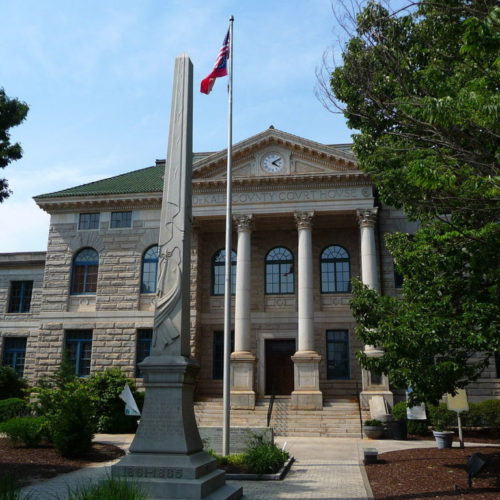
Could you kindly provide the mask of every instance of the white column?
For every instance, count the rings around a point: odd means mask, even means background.
[[[377,221],[378,207],[365,210],[358,210],[357,214],[360,227],[361,265],[361,275],[363,284],[380,293],[380,282],[378,268],[378,254],[375,233],[375,229]],[[386,403],[392,406],[393,402],[393,397],[392,393],[389,389],[389,383],[388,378],[384,373],[378,381],[372,378],[372,373],[364,369],[362,371],[362,391],[360,395],[361,406],[366,409],[370,408],[371,417],[379,419],[385,418],[386,407]],[[369,345],[364,345],[364,351],[367,356],[376,357],[383,355],[383,350],[375,346]]]
[[[250,352],[250,318],[251,296],[251,232],[253,223],[253,219],[251,215],[241,215],[235,217],[238,232],[237,255],[236,285],[235,310],[235,351],[239,352],[243,351]]]
[[[292,358],[294,365],[294,390],[291,396],[291,408],[305,410],[322,410],[322,392],[319,389],[319,365],[321,357],[314,349],[313,267],[312,250],[312,226],[313,212],[296,212],[295,216],[298,232],[298,335],[298,350]]]
[[[231,408],[236,409],[253,409],[255,405],[254,378],[255,366],[255,357],[251,350],[251,238],[251,232],[253,228],[253,215],[239,215],[234,217],[238,232],[237,257],[235,312],[235,350],[231,355]]]
[[[298,230],[298,351],[314,351],[313,296],[313,271],[312,248],[312,225],[313,213],[305,212],[299,212],[294,214]]]
[[[361,234],[361,268],[362,282],[373,290],[380,291],[380,283],[378,273],[378,262],[376,241],[375,234],[375,228],[378,210],[377,208],[366,210],[358,210],[358,218]]]

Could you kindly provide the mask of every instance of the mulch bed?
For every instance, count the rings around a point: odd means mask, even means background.
[[[124,451],[113,445],[98,443],[93,443],[92,448],[83,457],[75,458],[62,458],[51,444],[34,448],[18,447],[13,447],[7,438],[0,438],[0,475],[15,478],[24,486],[87,466],[94,463],[111,461],[124,455]]]
[[[500,499],[500,447],[468,447],[463,449],[456,447],[448,449],[423,448],[384,453],[379,455],[379,463],[371,465],[365,467],[375,500],[412,499],[423,499],[441,497],[460,499]],[[479,476],[473,479],[473,488],[468,490],[468,477],[465,467],[468,457],[477,451],[488,457],[488,464],[484,470]]]

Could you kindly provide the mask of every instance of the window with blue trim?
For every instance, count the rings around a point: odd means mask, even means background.
[[[72,271],[71,294],[96,294],[99,260],[98,252],[92,248],[85,248],[77,253],[74,257]]]
[[[3,365],[9,366],[15,370],[19,377],[23,377],[24,371],[27,337],[4,337],[3,356]]]
[[[350,275],[350,259],[347,250],[340,246],[336,245],[331,245],[324,249],[321,255],[320,261],[321,293],[343,293],[350,292],[351,288]]]
[[[294,267],[294,261],[292,252],[284,247],[276,247],[269,251],[265,258],[265,290],[266,294],[292,294],[295,292]]]
[[[80,377],[88,376],[90,373],[90,369],[92,346],[92,330],[66,330],[66,352],[68,361],[74,366],[76,375]]]
[[[155,245],[146,250],[143,256],[142,262],[141,285],[141,293],[156,293],[157,277],[158,260],[159,254],[159,249],[158,245]]]
[[[326,330],[326,337],[327,363],[327,379],[349,379],[349,336],[347,330]]]
[[[212,261],[212,295],[224,295],[225,289],[225,249],[219,249],[214,255]],[[235,295],[236,277],[236,272],[237,254],[233,249],[231,255],[231,293]]]
[[[111,215],[110,228],[127,228],[131,227],[132,223],[132,211],[124,211],[122,212],[112,212]]]
[[[153,329],[139,329],[137,332],[136,360],[136,377],[142,378],[142,375],[138,366],[137,365],[150,355],[151,349]]]
[[[25,313],[30,311],[31,302],[33,285],[33,281],[11,281],[9,301],[8,312],[11,313]]]
[[[99,229],[99,225],[100,215],[99,213],[80,213],[79,216],[79,221],[78,230],[84,230]]]

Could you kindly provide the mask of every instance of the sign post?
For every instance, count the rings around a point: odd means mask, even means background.
[[[447,406],[448,410],[455,411],[457,414],[458,428],[459,434],[460,448],[464,448],[464,444],[462,428],[461,416],[461,412],[469,410],[469,407],[467,398],[467,394],[465,389],[457,389],[457,395],[453,396],[449,394],[447,396]]]

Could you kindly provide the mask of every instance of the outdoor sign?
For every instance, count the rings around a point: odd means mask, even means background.
[[[467,397],[466,389],[457,389],[457,393],[454,397],[450,394],[447,394],[447,408],[452,411],[454,411],[458,413],[469,410],[469,407]]]
[[[411,407],[407,406],[407,419],[410,420],[427,420],[426,412],[424,403],[422,403],[422,404]],[[413,391],[409,388],[406,392],[406,399],[408,402],[408,395]]]
[[[132,393],[128,384],[126,384],[123,390],[119,396],[121,400],[125,402],[125,415],[134,416],[140,416],[141,414],[138,408]]]

